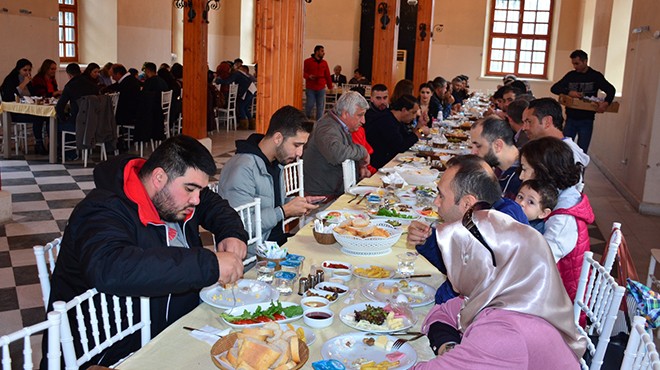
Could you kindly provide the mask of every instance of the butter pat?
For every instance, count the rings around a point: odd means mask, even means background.
[[[374,345],[381,348],[386,349],[388,342],[388,340],[386,336],[378,336],[375,341]]]

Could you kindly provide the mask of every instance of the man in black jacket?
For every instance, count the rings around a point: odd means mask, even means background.
[[[126,68],[120,64],[114,64],[111,69],[112,73],[112,79],[116,81],[116,83],[110,86],[108,91],[120,93],[115,116],[117,125],[135,125],[138,109],[139,102],[140,84],[138,80],[130,74],[128,74]]]
[[[49,312],[55,301],[68,301],[92,287],[103,293],[125,297],[150,296],[152,337],[199,305],[199,290],[216,282],[231,283],[242,277],[247,236],[240,218],[227,201],[208,189],[209,177],[216,173],[216,166],[209,151],[195,139],[187,136],[177,136],[162,143],[147,160],[130,156],[120,156],[99,165],[94,169],[95,189],[74,209],[64,233],[60,251],[51,281]],[[141,347],[138,332],[110,347],[87,364],[110,365]],[[215,253],[203,247],[199,234],[199,226],[211,231],[219,242]],[[74,343],[78,343],[78,328],[72,328]],[[68,316],[75,327],[75,310]],[[139,304],[133,308],[135,317],[139,317]]]

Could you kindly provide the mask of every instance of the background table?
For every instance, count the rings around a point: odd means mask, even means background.
[[[5,159],[10,159],[10,133],[11,119],[9,113],[19,113],[50,118],[49,119],[49,133],[50,137],[49,144],[49,163],[56,163],[57,159],[57,147],[58,141],[57,139],[56,114],[54,105],[43,105],[19,103],[7,102],[2,102],[0,106],[0,111],[2,112],[3,122],[3,136],[5,139],[3,142],[3,154]]]

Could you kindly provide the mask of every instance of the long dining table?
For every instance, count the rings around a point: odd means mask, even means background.
[[[201,303],[198,307],[171,325],[136,352],[118,367],[123,370],[161,368],[184,369],[207,369],[214,368],[210,353],[211,347],[208,343],[193,338],[184,327],[200,328],[207,325],[222,329],[229,328],[218,316],[223,310],[205,303]],[[305,274],[313,264],[320,267],[325,260],[348,262],[354,266],[364,264],[377,264],[396,270],[398,261],[397,255],[411,249],[406,244],[406,231],[396,243],[389,254],[377,257],[352,256],[343,253],[339,244],[323,245],[316,242],[312,231],[313,223],[306,224],[285,244],[289,252],[305,256],[304,267]],[[336,336],[357,331],[342,323],[338,313],[346,306],[345,297],[341,297],[330,307],[335,314],[334,323],[329,327],[321,329],[310,329],[315,333],[317,340],[309,347],[309,359],[303,368],[311,370],[311,363],[322,360],[321,349],[325,342]],[[445,280],[445,276],[420,255],[415,264],[415,274],[429,274],[431,277],[414,279],[436,288]],[[365,210],[365,202],[350,201],[355,197],[350,194],[344,194],[328,207],[328,210]],[[431,360],[435,355],[430,348],[426,336],[408,343],[414,348],[417,355],[417,361]],[[358,289],[351,304],[370,301],[360,293],[360,288],[368,281],[354,276],[347,284],[352,289]],[[409,330],[419,331],[423,320],[433,304],[413,309],[415,324]],[[381,186],[380,176],[376,175],[360,181],[359,186]],[[280,301],[299,302],[302,297],[298,295],[296,282],[293,295],[280,296]],[[256,279],[256,272],[254,268],[245,274],[245,279]],[[309,328],[301,319],[292,323]]]
[[[12,124],[10,113],[19,113],[49,118],[49,131],[51,138],[49,145],[49,163],[57,163],[57,140],[56,113],[54,105],[47,105],[7,102],[0,103],[0,112],[2,113],[3,129],[3,138],[10,138],[10,128]],[[5,159],[11,159],[10,148],[10,140],[5,139],[3,142],[3,155]]]

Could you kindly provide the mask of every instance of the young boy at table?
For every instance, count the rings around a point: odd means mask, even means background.
[[[530,225],[543,234],[545,230],[545,218],[549,216],[552,211],[557,204],[558,192],[556,188],[549,184],[544,184],[536,180],[526,180],[521,186],[515,200],[521,207],[528,219]]]

